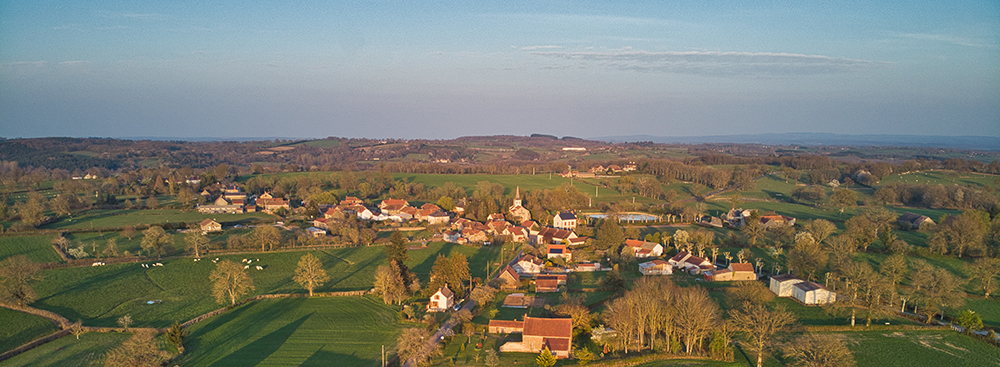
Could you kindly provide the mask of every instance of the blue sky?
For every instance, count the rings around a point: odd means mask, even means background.
[[[30,1],[0,0],[0,136],[329,137],[450,138],[467,135],[542,133],[583,137],[641,134],[675,136],[787,132],[1000,136],[1000,3],[994,1],[760,1],[547,2],[351,1],[214,2]]]

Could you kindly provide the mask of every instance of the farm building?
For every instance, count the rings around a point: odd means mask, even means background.
[[[901,226],[907,227],[911,229],[919,229],[923,225],[932,225],[936,223],[929,217],[909,212],[907,212],[897,218],[897,220]]]
[[[550,293],[559,291],[558,286],[559,284],[557,279],[551,278],[540,278],[535,280],[535,293]]]
[[[649,262],[639,263],[639,271],[644,275],[671,275],[674,267],[670,265],[667,261],[659,260],[654,260]]]
[[[201,229],[203,233],[216,232],[223,230],[221,224],[213,220],[209,219],[206,219],[199,223]]]
[[[770,290],[778,296],[781,297],[792,297],[793,290],[792,289],[794,285],[804,281],[788,274],[784,275],[778,275],[770,277]]]
[[[524,321],[510,320],[490,320],[488,327],[488,332],[494,334],[499,334],[522,333],[524,328]]]
[[[806,281],[795,283],[792,287],[792,293],[793,297],[802,303],[808,305],[819,305],[833,303],[836,299],[836,294],[830,291],[821,285],[817,283]]]
[[[706,281],[735,281],[756,280],[757,276],[752,265],[749,263],[731,263],[728,268],[723,269],[706,271],[704,274]]]
[[[524,317],[521,342],[508,342],[500,347],[500,352],[515,352],[538,353],[546,347],[559,359],[571,357],[572,335],[572,318],[546,318]],[[490,331],[500,329],[500,324],[494,325],[493,319],[490,323]],[[512,323],[511,330],[515,329],[517,325]]]
[[[445,311],[454,306],[454,294],[446,285],[441,288],[433,295],[430,297],[430,301],[427,306],[427,312],[440,312]]]
[[[315,237],[325,237],[327,234],[327,230],[325,229],[314,227],[310,227],[305,230],[312,236]]]

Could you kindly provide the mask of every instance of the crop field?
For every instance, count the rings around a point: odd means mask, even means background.
[[[72,320],[82,319],[87,326],[114,326],[119,317],[131,314],[136,326],[167,327],[174,321],[184,321],[220,307],[210,295],[209,273],[214,269],[214,264],[207,258],[197,263],[190,258],[160,260],[165,266],[144,268],[138,263],[114,264],[98,267],[82,267],[46,270],[42,272],[44,279],[35,286],[40,299],[32,305],[58,313]],[[322,287],[318,288],[318,292],[363,290],[371,288],[376,268],[384,263],[383,246],[323,250],[313,252],[324,264],[331,279]],[[300,293],[305,292],[292,279],[297,262],[304,252],[293,251],[223,256],[219,258],[238,262],[244,259],[261,259],[253,262],[265,267],[263,271],[249,270],[256,288],[254,294],[277,293]],[[468,257],[472,274],[479,277],[485,276],[487,263],[494,261],[498,250],[488,249],[478,252],[476,248],[450,244],[434,243],[426,249],[408,251],[411,260],[408,264],[423,282],[427,281],[434,260],[439,253],[448,254],[459,251]],[[150,264],[157,262],[152,260],[143,263]]]
[[[327,297],[307,299],[303,298],[264,300],[241,307],[193,326],[186,341],[187,355],[178,362],[182,365],[220,366],[378,366],[381,356],[381,346],[385,345],[387,350],[394,347],[398,332],[407,325],[400,322],[394,306],[385,305],[371,297]]]
[[[55,236],[40,235],[35,236],[4,236],[0,237],[0,260],[17,255],[25,255],[35,262],[57,262],[61,260],[51,245],[51,241]]]
[[[94,209],[77,214],[69,218],[64,218],[41,227],[43,229],[79,229],[102,228],[121,228],[130,225],[134,226],[169,223],[196,223],[208,218],[212,218],[220,222],[249,222],[266,219],[273,219],[271,215],[264,213],[223,214],[203,214],[196,211],[185,211],[165,209],[149,210],[103,209]]]
[[[41,367],[98,367],[104,365],[103,357],[106,352],[119,345],[131,336],[131,334],[117,333],[84,333],[78,341],[73,335],[63,337],[51,342],[47,343],[0,363],[0,367],[26,366]]]
[[[6,351],[17,347],[33,340],[57,331],[55,324],[46,318],[4,308],[0,308],[0,352]]]

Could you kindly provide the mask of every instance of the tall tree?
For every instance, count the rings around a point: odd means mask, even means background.
[[[313,295],[314,289],[323,285],[329,278],[326,272],[323,268],[322,262],[315,256],[309,253],[301,257],[298,263],[293,280],[301,285],[308,290],[310,298]]]
[[[757,367],[762,367],[764,354],[770,349],[774,334],[781,331],[789,325],[795,322],[795,317],[780,305],[772,309],[758,303],[745,303],[742,307],[730,311],[732,325],[743,334],[757,355]]]
[[[674,300],[677,314],[674,320],[679,333],[683,339],[686,353],[693,354],[701,342],[720,322],[718,305],[709,296],[706,289],[697,287],[680,288],[678,293]]]
[[[252,279],[242,265],[229,260],[223,260],[217,263],[216,269],[211,272],[210,279],[213,283],[212,293],[218,303],[223,303],[228,300],[234,306],[237,300],[255,289]]]
[[[404,283],[403,279],[395,262],[392,262],[388,265],[379,266],[376,270],[374,284],[375,293],[382,295],[384,303],[389,304],[398,304],[405,300],[407,293],[407,289]]]
[[[833,192],[829,199],[830,204],[835,207],[839,208],[840,212],[843,213],[845,209],[853,207],[857,205],[858,198],[858,194],[854,190],[848,189],[840,189]]]
[[[997,289],[997,283],[996,279],[1000,272],[1000,259],[992,258],[980,258],[969,264],[965,264],[965,272],[970,278],[977,281],[984,293],[984,298],[989,298],[991,293]]]
[[[194,252],[196,258],[200,258],[202,249],[204,249],[210,241],[208,237],[203,234],[200,230],[196,229],[192,229],[187,232],[185,238],[188,249]]]
[[[169,356],[167,352],[160,350],[154,333],[147,331],[141,331],[136,333],[130,338],[117,347],[108,352],[105,358],[105,367],[158,367],[168,360]]]
[[[787,344],[783,350],[783,354],[794,361],[791,365],[794,367],[852,367],[857,365],[851,353],[843,341],[831,335],[809,333],[803,338],[798,338],[793,342]]]
[[[279,244],[281,239],[281,234],[277,227],[266,225],[261,225],[256,227],[252,233],[252,237],[254,241],[260,244],[262,252],[272,249],[274,246]]]
[[[615,251],[619,246],[625,242],[625,237],[624,232],[615,219],[609,217],[603,221],[598,228],[595,245],[598,249]]]
[[[162,253],[167,245],[171,242],[171,238],[166,233],[162,227],[158,226],[152,226],[143,231],[143,238],[141,242],[141,247],[145,250],[149,252],[155,251],[157,255],[158,259],[162,257]]]
[[[8,302],[12,302],[18,306],[23,307],[31,303],[37,299],[37,295],[32,287],[32,283],[41,279],[41,277],[38,273],[41,268],[39,264],[35,263],[25,255],[16,255],[0,261],[0,299]]]
[[[880,273],[884,275],[890,282],[893,289],[895,289],[896,285],[905,277],[909,270],[904,254],[894,254],[885,259],[880,266]]]
[[[756,246],[758,239],[764,235],[765,229],[760,219],[760,215],[757,211],[753,211],[750,216],[746,218],[744,228],[743,226],[742,230],[744,234],[750,241],[752,246]]]
[[[836,226],[830,221],[823,219],[816,219],[804,225],[804,230],[812,235],[816,242],[821,244],[836,230]]]
[[[939,314],[944,315],[946,308],[957,308],[965,303],[964,293],[961,289],[962,282],[947,270],[940,268],[934,268],[930,275],[926,280],[926,284],[922,284],[916,293],[917,301],[921,305],[921,310],[927,317],[926,322],[930,323],[934,315]]]
[[[815,279],[817,273],[827,264],[828,254],[822,250],[820,246],[807,231],[798,234],[792,248],[788,253],[786,257],[787,266],[801,276],[805,277],[809,280]]]

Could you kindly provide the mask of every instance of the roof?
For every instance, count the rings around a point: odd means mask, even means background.
[[[205,226],[213,223],[218,224],[218,223],[211,219],[206,219],[199,223],[201,226]]]
[[[733,271],[739,271],[754,272],[754,270],[753,266],[749,263],[733,263],[729,265]]]
[[[930,218],[926,216],[920,215],[915,213],[907,212],[900,216],[899,216],[897,220],[912,223],[916,223],[924,221]]]
[[[788,274],[782,274],[784,275],[779,275],[771,276],[771,279],[774,280],[781,282],[792,280],[800,280],[798,278]]]
[[[681,251],[669,260],[672,260],[678,262],[682,261],[687,257],[691,255],[689,253],[685,251]]]
[[[543,341],[550,351],[561,351],[568,352],[570,349],[570,339],[566,338],[558,338],[554,339],[546,338]]]
[[[804,281],[793,285],[794,287],[807,292],[820,289],[824,289],[826,288],[817,283],[812,282],[808,281]]]
[[[630,239],[626,239],[625,244],[626,246],[633,247],[641,247],[646,243],[645,241]]]
[[[539,231],[538,236],[562,239],[567,239],[573,235],[573,232],[569,230],[548,227]]]
[[[524,328],[525,321],[510,320],[490,320],[488,325],[491,327],[516,328]]]
[[[520,280],[519,276],[515,270],[509,265],[503,270],[504,271],[500,274],[501,276],[505,273],[509,274],[515,280]]]
[[[535,284],[536,288],[554,288],[552,289],[558,288],[558,279],[552,278],[539,278],[541,279],[536,279]]]
[[[446,284],[445,286],[441,287],[438,292],[439,292],[446,297],[452,297],[455,295],[454,294]]]
[[[554,338],[571,338],[572,334],[572,318],[544,318],[526,317],[524,321],[524,327],[523,336],[538,336]]]
[[[576,219],[576,217],[574,213],[570,212],[560,212],[556,217],[562,220],[572,220]]]

